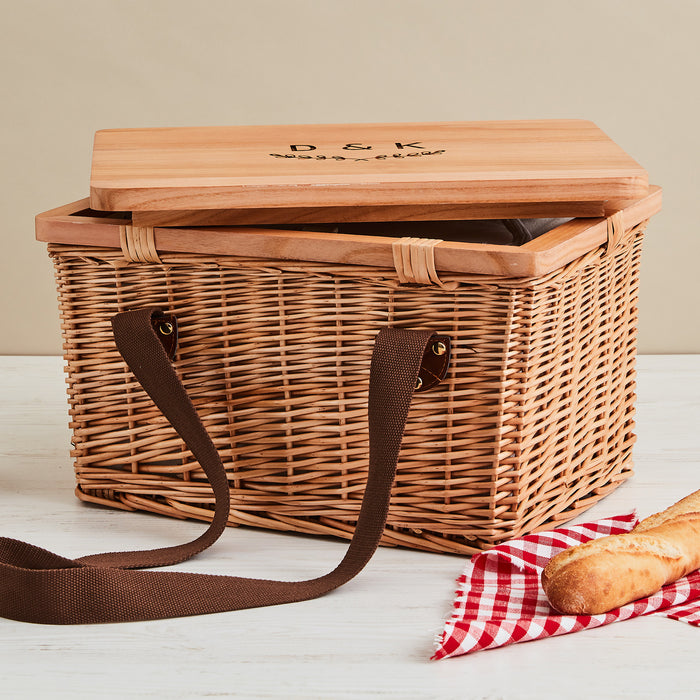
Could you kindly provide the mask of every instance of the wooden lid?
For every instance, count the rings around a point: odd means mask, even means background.
[[[208,127],[101,130],[95,136],[91,181],[91,207],[98,210],[139,212],[314,207],[386,207],[419,208],[434,205],[505,205],[509,203],[600,202],[612,199],[636,199],[648,193],[647,172],[591,122],[579,120],[541,120],[531,121]]]

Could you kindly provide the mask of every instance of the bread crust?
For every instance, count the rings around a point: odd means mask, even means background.
[[[600,614],[656,592],[663,586],[700,568],[700,491],[696,491],[664,511],[653,515],[641,522],[629,533],[604,537],[567,549],[553,557],[542,572],[542,586],[552,607],[563,614]]]

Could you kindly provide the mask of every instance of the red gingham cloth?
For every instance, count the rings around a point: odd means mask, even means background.
[[[458,581],[459,586],[453,612],[436,644],[435,660],[526,641],[579,631],[642,615],[654,613],[700,626],[700,570],[664,587],[655,595],[628,604],[604,614],[594,615],[561,615],[550,607],[540,583],[540,573],[550,558],[565,548],[607,535],[625,533],[638,523],[635,513],[631,513],[597,521],[535,534],[505,543],[472,557]]]

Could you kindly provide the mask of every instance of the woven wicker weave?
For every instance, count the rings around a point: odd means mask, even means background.
[[[633,433],[638,279],[643,223],[546,277],[529,279],[441,274],[445,288],[400,284],[394,269],[159,252],[161,263],[126,262],[120,250],[50,244],[60,297],[79,497],[87,501],[181,517],[208,519],[212,508],[211,490],[196,462],[129,373],[113,345],[109,318],[120,310],[157,304],[177,315],[182,333],[176,366],[230,474],[232,524],[350,537],[363,493],[367,464],[366,398],[369,363],[374,335],[384,325],[434,329],[452,336],[453,354],[448,378],[437,388],[414,398],[400,460],[384,542],[438,552],[472,553],[503,540],[574,517],[630,476]]]

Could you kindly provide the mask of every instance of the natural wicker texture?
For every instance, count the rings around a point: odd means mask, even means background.
[[[210,518],[212,492],[184,445],[125,368],[112,342],[109,318],[120,310],[156,304],[178,315],[182,340],[175,365],[220,453],[230,476],[232,524],[350,537],[363,492],[367,465],[366,399],[369,363],[374,334],[384,325],[434,329],[452,336],[453,356],[448,378],[436,389],[415,396],[404,440],[384,542],[439,552],[469,553],[578,515],[630,475],[633,429],[638,280],[643,224],[622,233],[612,249],[604,245],[545,278],[526,279],[440,274],[447,288],[400,285],[394,270],[358,266],[160,253],[162,264],[126,262],[120,250],[49,245],[56,270],[65,347],[78,493],[83,500],[181,517]]]

